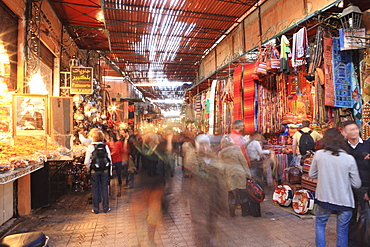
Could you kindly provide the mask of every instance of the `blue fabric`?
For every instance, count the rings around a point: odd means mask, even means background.
[[[92,194],[93,198],[93,209],[95,213],[99,213],[99,204],[101,196],[102,196],[103,209],[104,212],[107,212],[109,208],[108,186],[109,178],[109,172],[108,170],[102,171],[96,171],[92,170],[91,173]]]
[[[339,37],[333,37],[332,52],[332,57],[333,77],[335,89],[335,98],[334,107],[340,107],[353,108],[354,102],[353,104],[352,91],[353,91],[352,86],[352,66],[353,68],[352,59],[352,55],[351,51],[340,51],[340,42]]]
[[[323,208],[318,205],[316,213],[316,224],[315,228],[316,234],[316,247],[326,247],[326,239],[325,230],[328,219],[332,213],[332,210]],[[336,246],[341,247],[348,246],[348,233],[349,223],[352,216],[352,211],[337,211],[337,241]]]
[[[353,208],[344,206],[332,204],[327,202],[322,202],[318,200],[315,200],[316,204],[317,204],[323,208],[325,209],[329,209],[333,211],[344,211],[353,210],[351,209]]]

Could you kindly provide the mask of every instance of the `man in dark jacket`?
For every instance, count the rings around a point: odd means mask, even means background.
[[[354,189],[355,201],[355,207],[350,225],[350,232],[354,227],[356,222],[361,220],[363,218],[368,214],[370,209],[368,200],[367,193],[370,187],[370,142],[361,138],[359,128],[355,121],[346,121],[342,123],[343,129],[343,133],[347,138],[350,152],[354,157],[356,161],[362,183],[361,187],[358,189]],[[350,243],[353,244],[353,237],[350,233]],[[359,216],[357,219],[357,215]]]

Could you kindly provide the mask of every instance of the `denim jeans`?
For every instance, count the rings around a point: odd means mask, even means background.
[[[123,168],[122,161],[118,162],[116,162],[112,164],[115,168],[118,180],[119,185],[122,185],[122,174]]]
[[[109,208],[108,185],[109,179],[109,172],[108,170],[102,171],[97,171],[91,170],[91,181],[92,187],[93,205],[93,209],[95,213],[99,213],[99,202],[100,194],[101,192],[103,207],[103,212],[107,212]]]
[[[323,208],[317,205],[316,218],[316,247],[326,247],[326,241],[325,230],[328,219],[332,213],[332,210]],[[348,232],[349,224],[352,214],[351,210],[347,211],[337,211],[337,241],[336,246],[341,247],[348,246]]]

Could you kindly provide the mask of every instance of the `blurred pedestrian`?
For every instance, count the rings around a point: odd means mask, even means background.
[[[256,132],[249,136],[250,141],[247,145],[247,151],[250,159],[251,165],[250,169],[253,177],[262,187],[263,184],[263,161],[265,157],[265,155],[269,154],[271,152],[268,150],[264,150],[263,151],[261,142],[263,138],[261,137],[263,136]]]
[[[221,141],[221,150],[218,154],[219,159],[220,163],[224,169],[228,194],[229,210],[230,217],[234,217],[236,208],[237,205],[241,205],[242,213],[243,218],[248,215],[248,199],[246,185],[246,180],[252,178],[252,176],[246,160],[239,146],[235,146],[233,140],[229,136],[225,136]]]
[[[236,120],[232,125],[232,129],[230,135],[229,135],[232,140],[233,140],[235,145],[240,147],[243,154],[248,163],[249,166],[251,166],[250,160],[248,154],[246,147],[246,141],[243,137],[244,131],[244,125],[243,121],[239,120]]]
[[[337,211],[337,247],[348,246],[348,230],[349,224],[352,214],[352,210],[355,206],[354,196],[351,188],[359,188],[361,183],[355,159],[347,153],[348,146],[343,136],[337,128],[332,128],[325,131],[323,139],[321,144],[323,149],[317,151],[314,156],[309,172],[309,176],[318,179],[315,197],[317,205],[316,218],[316,246],[321,247],[326,247],[325,227],[328,220],[333,211]]]
[[[194,233],[201,246],[215,246],[217,242],[216,237],[216,227],[218,215],[224,215],[227,211],[227,197],[225,181],[223,174],[223,170],[219,164],[217,155],[211,151],[210,138],[203,134],[196,137],[196,157],[192,165],[190,183],[190,195],[188,195],[192,220],[195,228]]]

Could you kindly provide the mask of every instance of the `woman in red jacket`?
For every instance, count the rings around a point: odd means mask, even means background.
[[[117,196],[121,196],[122,180],[122,176],[123,166],[122,159],[124,151],[123,148],[123,142],[117,139],[117,135],[113,132],[110,136],[110,140],[107,144],[110,150],[112,159],[112,164],[115,168],[118,180],[119,186],[119,191]]]

